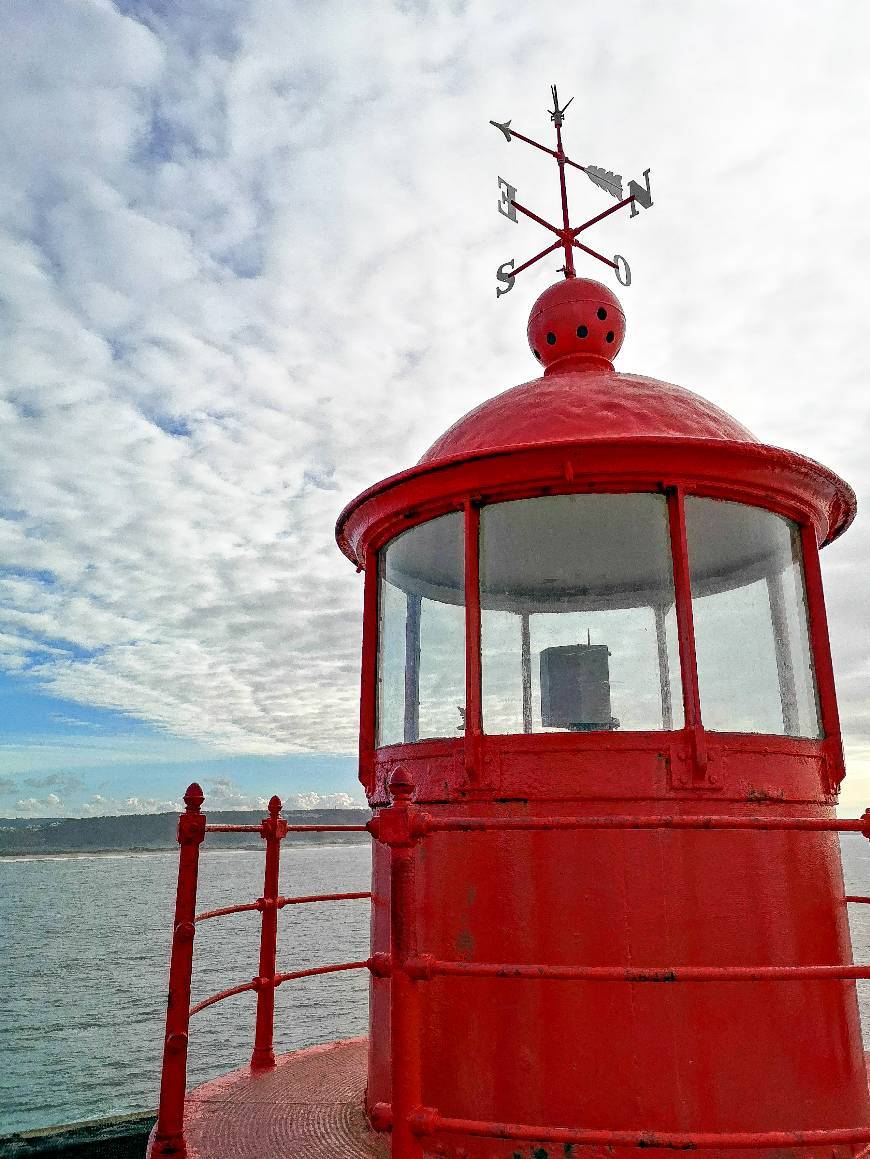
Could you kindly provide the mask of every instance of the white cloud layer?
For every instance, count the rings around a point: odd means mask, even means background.
[[[360,581],[334,548],[331,525],[344,502],[367,484],[412,462],[459,413],[535,371],[524,345],[525,312],[560,262],[546,263],[496,304],[494,267],[533,254],[543,244],[530,224],[510,225],[496,214],[496,175],[507,176],[545,217],[554,210],[553,172],[543,158],[507,144],[486,120],[508,118],[531,135],[547,132],[548,83],[575,97],[565,135],[574,156],[637,176],[652,165],[655,205],[638,220],[602,224],[598,244],[630,255],[634,275],[622,367],[682,382],[728,408],[767,441],[800,449],[842,471],[863,495],[870,486],[865,334],[870,246],[866,212],[870,10],[839,0],[823,8],[717,0],[703,6],[627,4],[603,6],[468,4],[291,4],[260,0],[200,5],[69,0],[46,6],[11,0],[0,17],[0,294],[2,298],[0,497],[0,664],[61,698],[122,709],[181,736],[236,752],[352,751],[357,728]],[[847,741],[870,742],[867,555],[870,535],[863,522],[825,555],[831,625]],[[578,203],[598,211],[601,197],[577,185]]]
[[[94,792],[86,799],[69,800],[68,794],[80,788],[80,778],[68,775],[23,778],[20,782],[10,777],[0,777],[0,816],[9,812],[18,817],[47,818],[136,815],[184,811],[184,800],[140,795],[120,796]],[[267,811],[268,796],[247,792],[230,777],[202,778],[208,812],[251,810]],[[312,791],[283,793],[278,789],[284,811],[304,811],[330,809],[365,808],[366,804],[361,793],[355,797],[345,792],[323,793]],[[15,799],[18,790],[30,787],[52,787],[53,791],[40,796],[23,796]]]

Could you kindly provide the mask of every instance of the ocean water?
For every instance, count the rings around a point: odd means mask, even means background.
[[[0,1134],[114,1114],[148,1110],[156,1107],[166,998],[171,924],[178,852],[158,853],[3,859],[0,863]],[[276,1050],[281,1051],[366,1032],[368,972],[357,971],[286,983],[276,991]],[[288,907],[279,916],[278,969],[285,971],[367,957],[369,933],[369,902],[362,900]],[[257,974],[260,914],[249,912],[203,922],[198,928],[194,959],[193,1001]],[[197,1014],[190,1029],[189,1078],[192,1085],[250,1061],[256,996],[246,992]],[[286,845],[282,851],[281,893],[288,895],[360,891],[370,888],[370,846],[364,845]],[[256,899],[262,892],[263,854],[259,851],[207,851],[201,854],[198,905],[199,911]]]
[[[0,860],[0,945],[3,949],[3,973],[0,979],[0,1134],[101,1116],[148,1110],[156,1105],[177,852]],[[367,975],[362,971],[285,983],[276,993],[276,1049],[281,1051],[366,1032]],[[366,957],[369,931],[369,903],[359,901],[287,908],[279,918],[278,969],[287,970]],[[201,924],[196,938],[194,1001],[256,974],[259,914],[247,912]],[[189,1060],[191,1085],[248,1062],[252,1043],[255,997],[250,992],[224,1001],[194,1017]],[[282,852],[281,892],[287,895],[368,890],[371,852],[367,846],[286,846]],[[261,893],[263,860],[261,851],[205,851],[201,860],[199,908],[205,910],[256,898]],[[860,836],[842,838],[847,891],[870,894],[870,845]],[[870,961],[870,906],[852,906],[850,916],[856,961]],[[865,1042],[870,1040],[870,983],[858,983]]]

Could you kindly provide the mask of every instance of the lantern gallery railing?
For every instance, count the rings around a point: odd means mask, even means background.
[[[192,1015],[228,997],[249,991],[258,993],[252,1070],[273,1068],[274,992],[284,981],[365,968],[376,977],[390,978],[391,1080],[392,1104],[378,1103],[371,1110],[372,1127],[392,1134],[392,1159],[424,1159],[424,1141],[437,1134],[473,1136],[522,1142],[674,1149],[756,1149],[870,1144],[870,1127],[740,1132],[706,1132],[590,1129],[457,1118],[423,1103],[420,985],[435,977],[462,977],[664,984],[724,982],[870,979],[870,965],[614,967],[444,961],[416,949],[416,868],[420,843],[440,833],[609,829],[632,830],[746,830],[859,833],[870,840],[870,808],[857,820],[843,820],[768,816],[553,816],[504,818],[433,816],[412,803],[414,785],[408,773],[399,766],[390,779],[391,804],[364,826],[290,825],[280,817],[281,801],[274,796],[269,803],[269,816],[258,825],[207,825],[201,808],[204,798],[198,784],[189,787],[178,829],[180,855],[159,1110],[153,1155],[184,1155],[184,1110],[189,1020]],[[276,973],[277,914],[284,906],[372,898],[368,891],[283,898],[278,892],[280,844],[288,832],[368,832],[390,850],[390,953],[374,953],[369,959]],[[193,941],[196,923],[254,909],[262,913],[258,976],[190,1006]],[[207,832],[253,832],[264,837],[266,857],[263,897],[251,902],[195,914],[199,847]],[[848,895],[846,903],[870,903],[870,897]]]

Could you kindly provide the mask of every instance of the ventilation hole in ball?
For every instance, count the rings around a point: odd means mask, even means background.
[[[599,307],[598,312],[597,310],[597,315],[600,320],[605,320],[607,317],[607,310],[603,307]]]
[[[578,338],[585,339],[588,335],[588,327],[585,325],[579,325],[576,332]]]
[[[606,342],[611,344],[614,340],[615,336],[613,330],[607,332],[606,337]]]
[[[556,342],[556,335],[552,332],[548,332],[546,336],[546,340],[549,345],[554,345]]]

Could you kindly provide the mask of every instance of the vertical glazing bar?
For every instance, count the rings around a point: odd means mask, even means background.
[[[796,687],[789,628],[784,595],[782,573],[776,570],[768,574],[766,578],[774,641],[774,649],[781,703],[784,734],[791,736],[800,735]]]
[[[412,1129],[411,1118],[422,1106],[422,1054],[419,982],[408,972],[407,963],[416,953],[416,839],[413,835],[411,796],[414,784],[405,769],[397,768],[390,780],[392,807],[390,853],[391,879],[391,958],[392,1140],[391,1159],[423,1159],[422,1140]]]
[[[811,650],[816,678],[822,731],[830,743],[829,759],[832,763],[829,790],[835,791],[845,774],[840,723],[834,678],[818,548],[815,531],[811,524],[800,527],[803,552],[803,567],[807,604]]]
[[[465,502],[464,537],[465,566],[464,581],[465,586],[466,666],[465,764],[467,777],[473,781],[480,778],[480,754],[482,726],[481,683],[481,621],[479,567],[480,508],[470,499]]]
[[[674,571],[675,601],[682,687],[686,730],[692,735],[695,763],[695,776],[703,780],[706,776],[707,768],[706,740],[702,724],[695,643],[689,558],[685,517],[685,498],[682,488],[676,487],[669,491],[668,502],[669,527]]]
[[[533,727],[532,700],[531,652],[530,629],[530,617],[528,613],[521,613],[520,617],[521,625],[521,660],[523,731],[527,734],[531,733]]]
[[[376,742],[377,698],[378,676],[377,670],[380,629],[378,557],[376,552],[368,550],[365,557],[361,670],[359,747],[359,778],[367,794],[372,794],[374,787],[374,757]]]
[[[277,900],[279,894],[280,850],[281,842],[287,832],[287,822],[279,817],[282,806],[281,799],[274,795],[268,803],[269,815],[261,824],[261,834],[265,840],[265,862],[260,945],[257,990],[257,1001],[254,1048],[251,1059],[251,1069],[256,1071],[272,1069],[276,1066],[273,1046],[278,913]]]
[[[660,684],[660,690],[662,714],[662,726],[664,730],[669,731],[673,730],[673,717],[670,682],[670,673],[665,622],[665,610],[657,604],[654,608]]]
[[[422,596],[408,592],[406,596],[405,647],[404,699],[404,730],[403,737],[405,743],[415,743],[419,740],[420,677],[420,652]]]
[[[184,1136],[184,1108],[186,1089],[189,1017],[198,872],[199,848],[204,838],[206,819],[200,810],[204,797],[201,787],[193,782],[184,795],[186,809],[178,821],[179,865],[169,977],[169,988],[158,1116],[152,1155],[182,1157],[187,1154]]]

